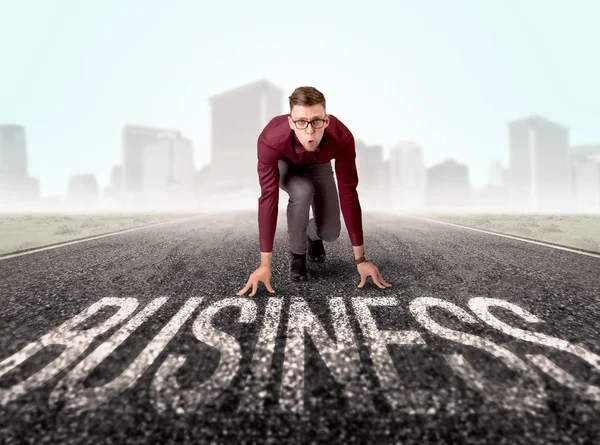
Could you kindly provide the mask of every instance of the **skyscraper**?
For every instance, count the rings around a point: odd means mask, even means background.
[[[123,148],[121,192],[125,194],[125,202],[136,205],[146,206],[159,203],[169,199],[176,199],[184,194],[189,197],[193,188],[194,165],[193,152],[193,146],[190,140],[184,138],[179,130],[135,125],[126,125],[123,130],[122,139]]]
[[[570,147],[571,168],[573,193],[575,202],[576,210],[584,212],[600,212],[600,144],[596,145],[580,145]]]
[[[0,125],[0,174],[3,179],[14,178],[23,178],[27,177],[27,151],[26,146],[25,131],[23,127],[18,125]]]
[[[568,211],[571,207],[571,175],[568,149],[569,145],[569,131],[566,126],[552,122],[546,118],[536,115],[508,122],[509,140],[509,150],[511,201],[518,210],[540,212]]]
[[[425,205],[425,192],[426,170],[423,158],[423,151],[422,147],[415,143],[410,141],[405,141],[393,146],[390,150],[390,177],[389,186],[390,190],[391,206],[396,209],[422,209]]]
[[[371,145],[367,145],[362,139],[355,139],[356,158],[355,162],[359,181],[357,189],[362,209],[377,209],[385,205],[387,201],[387,193],[389,190],[386,179],[388,176],[385,171],[386,165],[383,159],[383,146],[379,144]]]
[[[96,177],[92,174],[78,174],[70,177],[67,187],[67,202],[69,207],[79,210],[95,210],[97,206],[99,194],[99,188]]]
[[[37,179],[29,177],[28,172],[28,167],[27,146],[24,126],[8,124],[6,125],[0,125],[0,204],[4,207],[17,205],[21,207],[31,204],[39,197],[39,183]]]
[[[258,189],[257,158],[257,138],[267,123],[274,117],[283,113],[283,91],[266,79],[262,79],[213,96],[209,98],[211,109],[211,165],[209,182],[216,188],[223,187],[227,188],[246,187]]]
[[[466,210],[471,204],[471,187],[469,179],[468,167],[464,164],[460,164],[453,159],[447,159],[431,167],[427,170],[426,185],[426,194],[427,206],[441,210],[455,208]]]
[[[500,161],[494,160],[490,162],[488,169],[488,185],[495,187],[500,187],[504,185],[504,170]]]

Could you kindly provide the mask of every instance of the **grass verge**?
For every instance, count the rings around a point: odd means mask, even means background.
[[[197,215],[199,212],[189,213],[169,213],[151,212],[149,213],[137,213],[127,214],[123,213],[89,214],[25,213],[21,214],[9,213],[0,213],[0,256],[16,252],[108,233],[143,226],[150,224],[175,220]]]
[[[564,214],[560,215],[544,214],[503,214],[485,213],[469,214],[430,212],[421,212],[414,215],[462,225],[526,238],[594,252],[600,252],[600,215],[584,214]]]

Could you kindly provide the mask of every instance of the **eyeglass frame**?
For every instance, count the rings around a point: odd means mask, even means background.
[[[310,124],[314,130],[321,129],[322,129],[325,124],[327,120],[327,116],[324,118],[319,118],[308,121],[304,119],[296,119],[298,120],[291,119],[297,129],[302,130],[303,130],[307,129]],[[299,128],[297,124],[298,121],[303,121],[307,122],[306,127],[302,128]],[[323,121],[322,127],[316,128],[313,124],[313,122],[317,121]]]

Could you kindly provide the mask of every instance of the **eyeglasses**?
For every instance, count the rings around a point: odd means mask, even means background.
[[[325,119],[315,119],[311,121],[309,121],[302,119],[298,119],[300,120],[292,120],[294,123],[297,129],[305,129],[308,127],[308,123],[312,125],[313,129],[318,129],[322,128],[325,122]]]

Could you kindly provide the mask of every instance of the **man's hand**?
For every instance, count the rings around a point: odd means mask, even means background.
[[[252,286],[252,292],[249,296],[254,296],[257,290],[259,282],[264,282],[266,287],[269,292],[273,293],[275,292],[270,283],[271,275],[271,270],[270,266],[266,265],[261,265],[255,272],[250,275],[249,279],[244,288],[237,293],[238,296],[245,294],[248,289]]]
[[[387,283],[383,278],[380,273],[377,267],[373,264],[369,262],[361,262],[357,267],[358,271],[361,276],[361,281],[358,285],[358,288],[362,288],[366,282],[366,277],[371,276],[374,283],[380,288],[391,287],[391,284]]]

